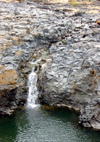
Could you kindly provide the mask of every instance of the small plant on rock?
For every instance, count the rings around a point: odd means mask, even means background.
[[[77,1],[76,0],[72,0],[72,6],[76,6],[77,5]]]

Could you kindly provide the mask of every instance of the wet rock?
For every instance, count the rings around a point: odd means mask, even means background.
[[[100,128],[100,123],[99,118],[100,120],[99,116],[100,118],[100,109],[99,111],[100,104],[98,103],[100,98],[94,99],[93,97],[93,99],[90,103],[86,105],[83,111],[82,111],[79,120],[80,118],[80,122],[83,126],[87,127],[85,126],[90,127],[91,127],[97,130],[99,130]]]

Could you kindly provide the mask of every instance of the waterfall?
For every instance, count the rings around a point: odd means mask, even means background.
[[[33,66],[33,68],[30,74],[29,73],[28,82],[28,88],[29,88],[28,92],[27,105],[28,108],[33,108],[39,106],[39,104],[36,104],[36,101],[38,97],[39,92],[38,94],[37,83],[37,73],[35,73],[39,70],[35,71],[34,68]],[[34,63],[30,62],[32,63],[30,64],[37,65],[37,62],[41,60],[39,60]]]

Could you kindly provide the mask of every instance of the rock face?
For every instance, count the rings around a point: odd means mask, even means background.
[[[16,108],[15,99],[17,85],[17,81],[18,77],[17,73],[13,68],[9,68],[4,66],[0,66],[1,70],[0,71],[0,113],[4,115],[4,114],[8,114],[12,113],[13,109]]]
[[[99,91],[100,82],[99,65],[100,59],[98,58],[100,53],[99,44],[95,42],[90,42],[85,41],[84,43],[80,42],[74,43],[70,45],[66,44],[66,45],[61,42],[54,44],[50,47],[50,54],[51,60],[49,64],[48,65],[48,60],[44,70],[43,68],[40,75],[40,88],[42,88],[42,93],[40,97],[42,101],[41,103],[46,104],[57,106],[66,106],[69,108],[71,108],[81,112],[80,119],[80,123],[86,127],[92,127],[98,129],[100,129],[99,125],[99,117],[100,113],[99,109],[100,105],[99,103],[100,95],[100,89]]]
[[[42,58],[38,65],[39,70],[38,75],[38,87],[40,92],[39,97],[40,103],[45,104],[57,106],[66,106],[75,110],[80,111],[80,115],[79,120],[82,125],[86,127],[91,127],[96,129],[100,129],[100,120],[99,122],[100,114],[99,108],[100,106],[100,61],[100,28],[95,26],[95,22],[99,17],[99,13],[91,13],[85,8],[81,6],[75,9],[70,6],[72,5],[51,4],[35,3],[31,1],[26,2],[28,3],[10,3],[0,2],[0,68],[0,114],[11,114],[13,110],[25,104],[27,97],[27,79],[32,67],[29,61],[33,62],[39,58]],[[78,10],[81,9],[81,12]]]
[[[99,103],[100,97],[100,75],[99,73],[100,69],[99,65],[100,61],[99,57],[100,51],[99,43],[94,41],[94,36],[92,38],[92,42],[87,41],[86,39],[83,43],[83,39],[85,38],[81,38],[78,42],[73,42],[75,43],[71,44],[70,43],[67,36],[66,40],[67,42],[66,44],[62,42],[56,42],[58,43],[52,45],[49,50],[50,50],[50,60],[49,64],[47,59],[47,64],[43,65],[46,67],[42,69],[39,79],[40,83],[40,90],[42,87],[42,92],[40,96],[41,102],[41,103],[46,104],[57,106],[66,106],[69,108],[71,108],[81,112],[80,118],[80,122],[83,126],[88,127],[92,127],[96,129],[100,129],[100,123],[99,119],[100,111],[100,101]],[[71,40],[74,40],[72,36]],[[93,33],[91,34],[94,35]]]
[[[32,66],[29,61],[34,61],[40,56],[44,56],[45,52],[47,52],[49,45],[50,47],[51,42],[55,42],[59,40],[64,34],[70,26],[70,23],[68,19],[67,21],[67,17],[64,17],[63,13],[55,12],[55,9],[51,10],[52,6],[50,9],[49,5],[47,10],[43,4],[44,3],[37,4],[33,2],[29,1],[26,3],[12,3],[0,2],[0,105],[1,107],[0,114],[10,114],[11,111],[15,108],[15,109],[22,105],[24,105],[27,98],[27,92],[28,90],[27,85],[27,81],[29,73],[31,72]],[[9,98],[12,98],[12,94],[15,94],[13,95],[13,99],[10,104],[10,102]],[[61,20],[60,18],[62,14],[63,18]]]
[[[100,109],[99,111],[100,106],[99,102],[100,96],[100,66],[99,68],[100,60],[99,58],[100,54],[100,44],[99,46],[100,38],[100,30],[99,28],[92,25],[89,21],[94,20],[89,16],[91,15],[81,14],[83,15],[78,15],[78,18],[74,15],[71,18],[73,19],[74,23],[72,23],[72,26],[63,37],[62,40],[51,45],[49,49],[50,55],[47,60],[47,62],[43,65],[42,66],[41,72],[39,78],[40,86],[40,90],[42,90],[42,92],[40,96],[39,96],[42,104],[47,104],[55,106],[66,106],[69,108],[76,109],[74,110],[80,111],[81,114],[79,119],[81,124],[86,127],[91,127],[95,129],[100,129],[100,120],[99,122]],[[76,20],[75,21],[74,17],[75,16]]]
[[[12,85],[14,88],[17,83],[17,74],[15,70],[13,69],[8,69],[4,68],[6,69],[3,68],[1,71],[0,76],[0,83],[1,87],[2,85],[6,85],[5,86],[6,89],[6,86],[11,85]]]

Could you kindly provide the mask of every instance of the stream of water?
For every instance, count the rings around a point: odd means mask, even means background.
[[[36,60],[35,62],[31,62],[31,63],[33,66],[31,73],[29,74],[28,81],[28,89],[29,87],[27,102],[27,107],[30,108],[34,108],[40,105],[36,103],[36,101],[38,97],[37,81],[37,73],[39,69],[38,68],[38,61],[39,63],[41,59]],[[37,70],[35,72],[35,66],[37,66]]]
[[[27,105],[28,108],[33,108],[37,106],[36,101],[36,100],[38,96],[38,92],[36,84],[37,86],[37,75],[34,71],[34,66],[32,70],[32,71],[29,76],[28,79],[28,86],[29,90],[28,94]]]

